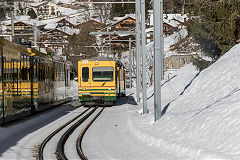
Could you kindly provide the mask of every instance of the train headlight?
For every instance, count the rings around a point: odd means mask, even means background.
[[[108,90],[111,90],[111,88],[108,88]]]
[[[83,88],[83,91],[87,90],[85,89],[87,88]]]

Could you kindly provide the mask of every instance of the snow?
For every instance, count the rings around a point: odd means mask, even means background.
[[[127,14],[123,17],[115,17],[115,20],[118,20],[116,21],[110,25],[107,27],[109,27],[113,26],[122,21],[126,19],[131,18],[135,20],[135,15],[133,14]]]
[[[43,28],[46,30],[51,30],[56,28],[58,24],[56,23],[50,23],[46,24],[47,25]]]
[[[78,11],[76,10],[74,10],[70,8],[68,8],[57,6],[57,10],[60,11],[60,12],[62,16],[67,16],[78,13]]]
[[[41,1],[43,2],[31,3],[32,8],[33,7],[37,7],[44,4],[49,3],[46,1]]]
[[[187,30],[186,29],[182,29],[178,32],[176,32],[173,34],[164,38],[164,50],[165,58],[169,56],[177,54],[176,52],[172,51],[170,51],[170,46],[178,42],[182,39],[186,37],[188,34]]]
[[[170,25],[171,26],[176,28],[177,27],[181,24],[180,23],[174,20],[167,19],[163,19],[163,22]]]
[[[61,3],[70,4],[76,1],[77,0],[53,0],[54,2],[59,3],[60,2]]]
[[[28,16],[16,16],[15,19],[14,23],[21,22],[31,25],[35,25],[33,24],[36,23],[36,26],[40,26],[45,25],[45,23],[41,21],[38,21],[34,19],[32,19]],[[11,24],[11,20],[6,20],[8,21],[4,21],[3,24],[7,25]]]
[[[187,21],[188,19],[188,17],[185,13],[184,15],[178,14],[163,14],[163,19],[164,23],[166,21],[170,21],[168,20],[173,21],[174,21],[178,23],[179,26],[181,24],[179,23],[184,23],[186,19]],[[151,10],[149,10],[149,15],[150,19],[149,21],[151,26],[153,26],[153,11]]]
[[[69,35],[77,34],[81,31],[79,29],[75,29],[65,26],[63,27],[58,27],[57,29],[63,32],[64,32]]]

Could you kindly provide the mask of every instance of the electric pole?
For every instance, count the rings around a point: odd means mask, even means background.
[[[129,38],[129,58],[130,56],[129,61],[129,74],[130,88],[132,88],[132,56],[133,58],[132,51],[132,45],[131,38]]]
[[[144,114],[148,113],[147,104],[147,91],[146,74],[147,70],[146,69],[146,41],[145,24],[145,0],[141,0],[141,32],[142,38],[141,36],[142,40],[142,90],[143,106],[143,114]]]
[[[161,117],[161,81],[163,78],[163,54],[164,50],[163,35],[163,0],[154,0],[153,2],[153,6],[154,26],[154,120],[156,121],[160,119]]]
[[[14,40],[14,10],[12,7],[11,14],[11,31],[12,43]]]
[[[140,0],[135,0],[135,11],[136,27],[136,74],[137,78],[136,87],[136,94],[137,102],[140,103],[140,99],[141,83],[141,52],[140,35],[140,6],[141,8]]]

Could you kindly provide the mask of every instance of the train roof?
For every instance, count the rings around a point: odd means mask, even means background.
[[[97,57],[94,57],[89,59],[84,59],[82,60],[95,61],[119,61],[117,59],[105,57],[101,58]]]
[[[81,61],[85,60],[92,61],[115,61],[118,66],[124,66],[122,67],[126,68],[124,64],[123,65],[122,61],[115,58],[105,57],[100,58],[98,57],[92,57],[94,58],[86,59],[82,59]]]
[[[0,45],[2,45],[4,47],[11,48],[19,51],[28,53],[27,48],[23,46],[16,43],[10,42],[12,41],[5,40],[5,39],[1,37],[0,40]]]
[[[17,51],[19,51],[23,53],[26,53],[30,55],[30,51],[29,53],[28,48],[22,45],[18,44],[17,43],[6,40],[4,38],[0,38],[0,45],[2,45],[4,47],[13,49]],[[54,53],[50,53],[46,54],[39,51],[33,48],[31,48],[31,53],[34,53],[35,58],[36,57],[40,57],[48,59],[52,59],[53,61],[64,62],[71,63],[69,62],[68,62],[61,57],[61,56],[53,54]]]

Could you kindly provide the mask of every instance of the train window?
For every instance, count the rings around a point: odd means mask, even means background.
[[[74,73],[72,72],[70,72],[70,80],[73,80],[74,78]]]
[[[38,71],[37,73],[38,69],[38,60],[36,58],[34,61],[34,69],[33,70],[34,74],[33,79],[34,77],[34,81],[36,81],[38,76]]]
[[[88,82],[89,78],[89,68],[87,67],[83,67],[82,70],[82,81],[84,82]]]
[[[0,57],[0,85],[2,82],[2,59]],[[0,102],[1,104],[1,99]],[[0,47],[0,49],[1,49],[1,48]],[[1,113],[1,112],[0,111],[0,113]]]
[[[44,81],[45,79],[45,68],[44,64],[45,66],[44,60],[40,59],[39,58],[38,69],[39,78],[38,76],[39,81]]]
[[[27,66],[27,57],[23,55],[21,57],[21,65],[22,63],[21,70],[21,80],[23,81],[27,81],[28,80],[28,76],[29,70]]]
[[[13,60],[12,64],[13,64],[12,68],[13,72],[12,74],[13,82],[17,82],[18,80],[18,73],[17,62],[16,61],[14,62]]]
[[[111,67],[94,67],[93,70],[93,81],[113,81],[113,73],[114,69]]]

